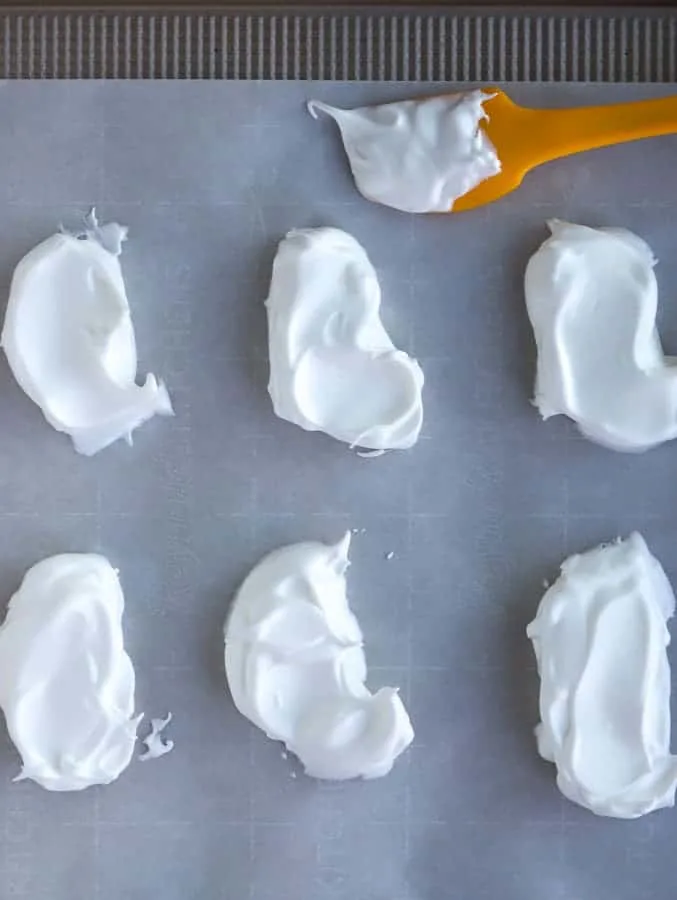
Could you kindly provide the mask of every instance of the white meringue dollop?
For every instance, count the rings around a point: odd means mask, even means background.
[[[335,546],[309,542],[288,546],[269,555],[251,571],[236,597],[225,628],[225,660],[228,683],[237,709],[274,740],[282,741],[299,758],[309,776],[324,779],[376,778],[385,775],[413,739],[413,729],[397,689],[386,687],[373,694],[364,686],[367,673],[361,629],[347,602],[345,577],[350,539],[349,533]]]
[[[100,227],[91,213],[88,230],[78,236],[59,232],[32,249],[19,263],[14,272],[1,341],[17,383],[40,408],[48,422],[57,430],[69,434],[78,452],[90,456],[122,437],[130,441],[133,430],[156,414],[170,415],[173,409],[165,386],[150,374],[143,385],[135,384],[137,360],[134,331],[118,256],[127,230],[114,223]]]
[[[492,96],[477,90],[466,93],[445,95],[420,100],[410,100],[348,110],[336,108],[314,100],[309,102],[308,109],[315,118],[320,111],[334,119],[339,128],[357,188],[365,198],[402,211],[414,213],[449,212],[458,198],[501,171],[501,164],[495,149],[480,124],[486,116],[482,104]]]
[[[21,779],[31,779],[51,791],[74,791],[115,780],[132,759],[139,717],[134,719],[135,672],[123,645],[122,619],[124,600],[117,574],[105,557],[86,554],[67,554],[48,558],[32,567],[11,600],[4,623],[0,628],[0,701],[10,736],[22,758]]]
[[[280,243],[274,263],[267,308],[268,315],[270,368],[269,392],[277,415],[309,431],[321,431],[350,445],[372,450],[405,449],[414,445],[420,433],[423,415],[422,398],[423,374],[417,362],[395,348],[379,317],[381,295],[376,273],[364,249],[353,237],[336,228],[322,228],[293,231]]]
[[[610,448],[623,451],[642,451],[677,437],[677,365],[664,355],[656,326],[658,292],[654,270],[655,261],[648,245],[636,235],[621,229],[596,229],[554,220],[548,223],[552,234],[528,262],[525,278],[526,303],[538,350],[535,403],[544,419],[563,413],[575,421],[585,437]]]
[[[559,579],[544,595],[535,618],[526,631],[533,643],[541,681],[540,698],[541,721],[536,730],[540,756],[556,764],[558,787],[567,798],[597,814],[621,818],[634,818],[657,809],[673,806],[677,776],[677,757],[670,754],[670,671],[666,648],[670,639],[666,622],[674,613],[674,593],[659,562],[650,553],[643,538],[637,532],[624,541],[602,546],[564,561]]]

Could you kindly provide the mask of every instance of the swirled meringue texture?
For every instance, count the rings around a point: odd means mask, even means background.
[[[134,718],[135,672],[123,645],[122,620],[124,600],[117,574],[106,559],[98,555],[68,554],[49,558],[31,567],[10,603],[5,621],[0,628],[0,702],[11,738],[22,758],[22,770],[18,779],[31,779],[50,791],[73,791],[113,782],[128,765],[134,749],[139,718]]]
[[[406,449],[414,445],[419,436],[423,415],[422,396],[423,374],[418,363],[394,346],[380,319],[381,292],[376,273],[364,249],[353,237],[336,228],[322,228],[293,231],[281,242],[276,255],[267,305],[269,333],[270,378],[269,391],[276,415],[310,431],[322,431],[338,440],[370,450]]]
[[[420,100],[410,100],[350,110],[336,108],[314,100],[309,102],[308,109],[315,118],[320,111],[334,119],[339,128],[357,188],[366,199],[409,213],[449,212],[458,198],[501,171],[501,164],[495,149],[480,124],[486,116],[482,104],[492,96],[476,89],[467,93],[446,95]]]
[[[377,778],[390,772],[395,760],[413,740],[413,729],[397,690],[386,686],[373,695],[364,685],[367,673],[361,629],[347,602],[345,581],[350,537],[349,533],[336,546],[307,542],[289,546],[270,554],[250,574],[236,596],[225,630],[225,665],[230,690],[238,710],[274,740],[282,741],[300,760],[309,776],[321,779]]]
[[[70,435],[77,451],[90,456],[122,437],[130,443],[133,430],[153,416],[173,414],[167,389],[150,374],[142,385],[135,384],[137,361],[134,332],[119,260],[121,245],[127,230],[115,223],[99,226],[92,211],[87,221],[87,230],[78,235],[57,233],[35,247],[20,261],[14,272],[1,341],[10,366],[19,386],[39,406],[48,422],[58,431]]]
[[[674,613],[675,597],[661,565],[650,553],[643,538],[637,532],[624,541],[604,545],[565,561],[558,581],[547,591],[527,632],[533,643],[541,680],[540,701],[541,722],[536,730],[540,756],[556,764],[558,787],[567,798],[597,814],[631,819],[661,808],[673,806],[677,776],[677,757],[670,754],[670,671],[666,648],[670,640],[666,622]]]
[[[648,245],[636,235],[621,229],[596,229],[554,220],[548,223],[552,234],[529,261],[525,278],[526,303],[538,350],[535,403],[544,419],[561,413],[573,419],[586,437],[613,450],[642,451],[677,437],[677,369],[673,359],[665,357],[656,327],[658,291],[653,268],[656,262]]]

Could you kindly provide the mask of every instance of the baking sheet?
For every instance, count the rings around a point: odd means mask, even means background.
[[[391,81],[574,83],[675,83],[677,79],[677,14],[669,7],[585,7],[425,6],[353,6],[351,10],[319,5],[284,10],[266,7],[204,9],[195,4],[154,10],[107,4],[105,11],[85,5],[77,8],[0,8],[0,79],[161,79]]]
[[[552,767],[538,759],[531,731],[537,719],[537,680],[524,628],[564,556],[637,527],[677,586],[675,444],[638,457],[614,454],[582,441],[566,421],[541,423],[529,400],[535,359],[520,286],[526,259],[545,236],[544,221],[553,215],[595,225],[627,225],[646,237],[660,260],[661,326],[668,353],[677,351],[674,165],[677,137],[601,151],[542,168],[501,204],[458,217],[410,217],[369,204],[355,193],[335,130],[329,121],[313,122],[302,105],[310,95],[348,105],[435,91],[435,85],[46,83],[0,84],[0,292],[6,296],[12,269],[22,254],[61,223],[76,227],[89,207],[131,226],[123,265],[137,330],[141,369],[166,378],[178,415],[140,428],[132,451],[122,443],[89,460],[76,456],[66,439],[50,430],[0,362],[0,596],[5,603],[28,566],[51,552],[101,550],[119,567],[126,594],[125,632],[138,677],[138,709],[155,716],[171,709],[175,752],[155,762],[135,763],[111,786],[69,795],[50,794],[29,783],[12,784],[18,757],[3,733],[0,754],[0,897],[60,900],[511,900],[673,900],[677,812],[663,811],[633,823],[601,820],[561,799]],[[235,712],[224,685],[221,627],[233,590],[264,552],[303,538],[336,540],[346,528],[355,528],[348,592],[365,631],[372,686],[400,684],[416,729],[416,743],[386,779],[365,783],[319,784],[304,778],[290,759]],[[267,397],[265,294],[276,243],[291,226],[343,226],[364,243],[382,279],[385,320],[396,343],[418,356],[426,374],[424,435],[415,450],[364,461],[326,437],[308,434],[275,418]],[[515,100],[540,105],[616,101],[668,93],[663,88],[514,86]]]

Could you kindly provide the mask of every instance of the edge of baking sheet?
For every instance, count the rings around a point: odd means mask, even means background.
[[[677,9],[594,9],[529,11],[448,9],[312,11],[167,10],[0,9],[0,76],[9,79],[131,78],[138,79],[281,79],[415,81],[670,83],[677,81]]]

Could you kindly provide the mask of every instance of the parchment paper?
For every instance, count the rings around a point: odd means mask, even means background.
[[[412,218],[365,202],[354,190],[334,126],[310,119],[302,105],[309,96],[351,105],[435,91],[435,86],[173,83],[5,83],[0,85],[0,289],[5,298],[12,270],[23,253],[62,224],[76,228],[89,207],[131,227],[122,262],[137,331],[141,373],[151,370],[167,380],[177,417],[142,426],[131,450],[121,443],[90,460],[76,456],[67,439],[52,432],[0,362],[0,598],[4,605],[28,566],[49,553],[100,549],[119,567],[126,595],[125,636],[138,676],[138,708],[149,716],[173,712],[174,753],[154,762],[135,763],[111,786],[69,795],[50,794],[30,783],[11,784],[19,760],[3,730],[0,751],[0,897],[41,900],[675,900],[677,812],[664,811],[632,823],[598,819],[559,797],[552,767],[538,759],[533,735],[538,685],[525,627],[565,555],[639,528],[677,586],[677,444],[639,456],[615,454],[584,442],[564,419],[542,423],[530,402],[535,357],[521,290],[524,264],[546,234],[544,221],[555,216],[591,224],[628,226],[647,238],[660,261],[661,327],[667,350],[677,351],[676,137],[595,152],[542,168],[514,196],[474,214]],[[400,684],[416,729],[416,743],[385,780],[334,785],[313,783],[273,744],[236,714],[226,690],[221,628],[233,591],[252,565],[278,545],[306,538],[336,540],[346,528],[355,528],[349,594],[365,631],[372,686]],[[424,435],[415,450],[366,461],[329,439],[276,420],[267,396],[265,297],[276,242],[292,227],[322,224],[342,226],[363,242],[382,278],[384,318],[396,343],[418,356],[426,374]],[[661,94],[660,88],[513,87],[516,100],[539,105],[614,101]]]

